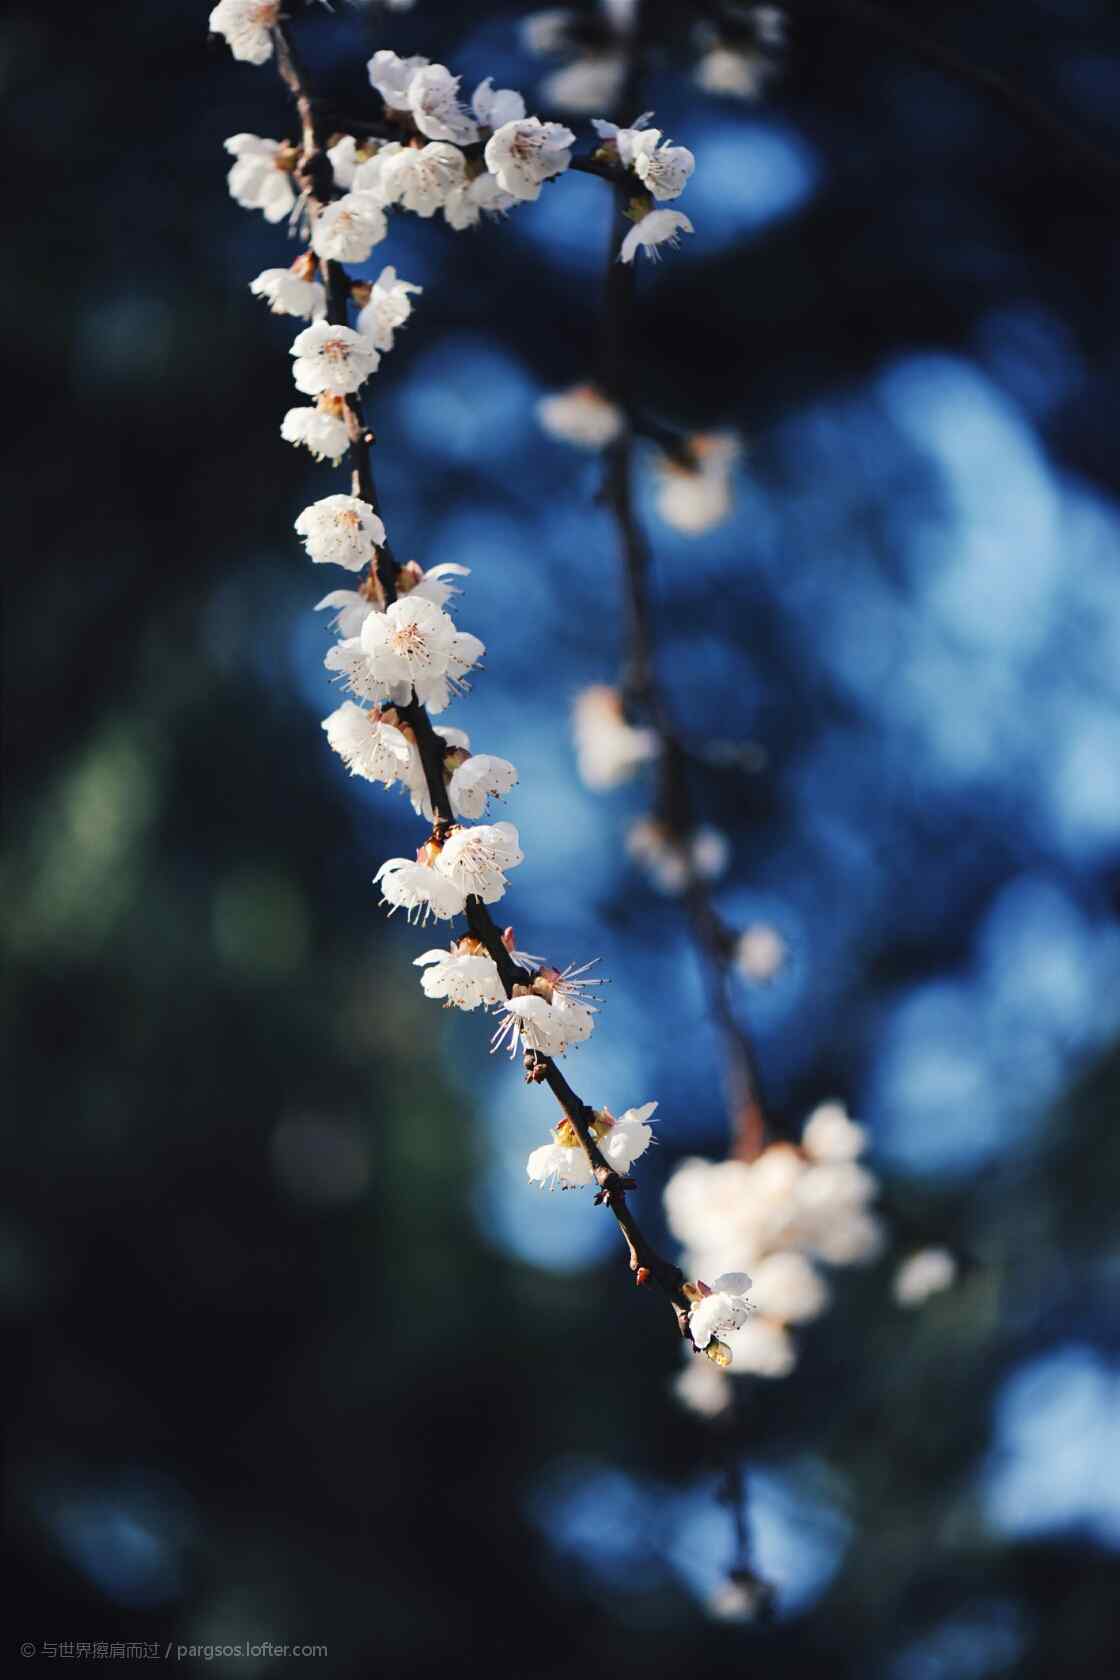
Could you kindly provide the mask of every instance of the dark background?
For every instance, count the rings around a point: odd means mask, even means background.
[[[691,542],[652,523],[666,682],[696,737],[755,745],[764,768],[699,777],[696,798],[735,846],[718,901],[733,921],[772,920],[792,950],[777,981],[743,995],[778,1113],[795,1127],[814,1101],[838,1095],[869,1122],[899,1241],[946,1240],[966,1261],[959,1287],[912,1317],[890,1304],[890,1261],[836,1279],[836,1302],[785,1383],[753,1382],[730,1440],[678,1411],[668,1391],[678,1358],[660,1303],[633,1297],[608,1218],[579,1197],[530,1194],[523,1157],[547,1136],[548,1102],[487,1058],[482,1023],[443,1015],[421,997],[410,959],[432,941],[384,919],[369,881],[379,861],[416,843],[407,805],[348,779],[322,743],[324,634],[291,520],[335,481],[280,443],[291,330],[248,296],[247,281],[295,251],[225,195],[225,136],[293,132],[272,66],[253,71],[206,38],[206,5],[13,8],[2,25],[10,176],[5,798],[10,1092],[0,1298],[10,1329],[6,1514],[11,1653],[20,1640],[319,1641],[329,1674],[433,1675],[470,1653],[509,1676],[781,1672],[917,1680],[1104,1676],[1118,1671],[1117,1061],[1120,1009],[1120,555],[1118,535],[1116,172],[1089,165],[829,5],[797,5],[784,75],[759,107],[700,94],[676,44],[655,63],[647,102],[699,163],[683,202],[698,234],[641,281],[634,331],[647,403],[679,424],[743,428],[752,442],[734,523]],[[595,1039],[571,1059],[580,1092],[619,1109],[659,1098],[661,1148],[643,1164],[642,1218],[659,1229],[658,1186],[677,1157],[726,1147],[716,1054],[679,912],[636,877],[619,840],[644,791],[595,798],[577,785],[565,718],[574,689],[617,669],[619,606],[593,464],[534,430],[534,397],[591,370],[605,229],[600,182],[570,176],[503,223],[465,236],[399,215],[376,254],[426,290],[374,386],[381,486],[398,553],[473,567],[460,619],[489,644],[488,671],[448,718],[521,770],[511,810],[528,852],[509,898],[521,945],[568,962],[600,953],[613,982]],[[900,13],[1028,90],[1078,133],[1120,158],[1120,25],[1105,0],[993,0]],[[421,4],[401,17],[297,6],[293,29],[322,84],[361,100],[364,58],[383,44],[533,92],[545,68],[518,45],[515,9]],[[719,1625],[703,1612],[731,1557],[731,1516],[716,1498],[729,1454],[747,1464],[752,1545],[783,1610],[768,1630]],[[278,1672],[245,1658],[213,1672]]]

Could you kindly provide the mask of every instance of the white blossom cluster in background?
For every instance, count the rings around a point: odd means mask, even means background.
[[[594,791],[608,791],[631,779],[643,765],[655,761],[662,749],[656,730],[631,725],[626,719],[621,693],[607,684],[593,684],[579,691],[573,700],[571,720],[579,774],[586,787]],[[727,869],[731,851],[725,834],[710,825],[702,825],[683,840],[672,832],[666,824],[655,817],[641,817],[630,824],[625,837],[625,849],[657,890],[673,897],[684,893],[694,881],[716,881]]]
[[[701,825],[684,839],[678,838],[664,823],[653,817],[643,817],[631,824],[625,836],[626,852],[639,866],[656,889],[669,896],[682,895],[693,881],[714,881],[726,872],[730,857],[730,847],[726,835],[711,825]]]
[[[763,4],[748,7],[733,38],[709,25],[701,24],[696,32],[700,53],[694,79],[702,90],[713,95],[752,101],[760,98],[777,72],[782,51],[786,44],[786,19],[781,7]]]
[[[873,1260],[881,1251],[885,1233],[873,1206],[878,1180],[859,1160],[866,1146],[865,1129],[851,1121],[839,1103],[819,1107],[805,1123],[800,1148],[785,1142],[771,1143],[754,1161],[685,1159],[665,1186],[664,1203],[670,1229],[686,1250],[682,1266],[690,1277],[719,1280],[726,1266],[745,1263],[751,1270],[751,1314],[720,1333],[734,1374],[781,1378],[796,1367],[797,1348],[789,1327],[809,1323],[828,1308],[831,1291],[819,1267],[855,1265]],[[676,1383],[680,1399],[698,1411],[713,1415],[729,1403],[730,1395],[720,1371],[693,1360]]]
[[[576,115],[587,115],[614,106],[621,92],[625,75],[626,49],[636,9],[636,0],[605,0],[589,23],[588,15],[569,8],[552,8],[531,14],[521,24],[522,41],[529,51],[544,58],[561,59],[565,62],[542,79],[539,90],[544,105]]]
[[[539,89],[543,105],[575,115],[587,115],[614,105],[622,90],[628,48],[635,22],[636,0],[602,0],[592,14],[570,8],[551,8],[534,13],[522,22],[522,41],[529,51],[543,58],[563,61],[542,79]],[[694,75],[699,88],[713,95],[752,101],[760,97],[775,74],[786,37],[784,13],[775,5],[750,5],[738,10],[733,31],[702,22],[693,30],[697,60]]]
[[[622,698],[616,689],[604,684],[587,686],[576,695],[572,708],[572,727],[580,776],[587,788],[598,791],[612,789],[630,779],[640,766],[656,758],[660,750],[658,737],[652,729],[635,727],[626,722]]]
[[[683,439],[675,452],[658,449],[653,460],[657,479],[656,512],[665,523],[686,536],[700,536],[723,523],[733,514],[733,475],[742,450],[738,438],[729,433],[699,433]],[[537,402],[536,416],[543,429],[558,440],[589,451],[605,451],[622,433],[626,422],[621,410],[591,383],[585,383],[548,394]]]
[[[900,1306],[911,1309],[922,1306],[931,1298],[951,1288],[956,1281],[958,1269],[956,1259],[950,1251],[941,1245],[924,1247],[909,1255],[896,1270],[892,1286],[893,1299]]]

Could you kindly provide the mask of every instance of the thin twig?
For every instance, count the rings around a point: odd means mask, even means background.
[[[706,885],[691,863],[688,848],[695,825],[687,774],[688,753],[683,746],[655,670],[655,644],[649,588],[650,548],[633,502],[633,399],[628,342],[633,317],[634,267],[617,260],[625,226],[626,190],[621,188],[609,246],[605,282],[603,389],[625,416],[621,432],[607,450],[603,498],[615,520],[623,574],[627,627],[621,687],[624,701],[647,721],[659,739],[657,814],[684,858],[688,874],[684,898],[693,942],[698,955],[713,1015],[723,1040],[726,1090],[732,1137],[731,1154],[751,1161],[765,1141],[766,1117],[758,1058],[749,1032],[732,1007],[729,992],[733,941],[715,910]]]

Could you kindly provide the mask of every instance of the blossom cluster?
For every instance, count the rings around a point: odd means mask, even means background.
[[[477,225],[484,214],[500,214],[538,198],[544,183],[568,170],[577,136],[564,124],[528,115],[523,95],[510,88],[495,89],[489,76],[476,86],[468,106],[461,100],[460,79],[444,65],[382,49],[367,62],[368,77],[402,139],[338,137],[327,152],[340,196],[324,207],[312,231],[313,252],[323,260],[362,263],[388,235],[388,212],[396,207],[428,219],[438,213],[457,231]],[[648,126],[648,113],[627,129],[595,118],[603,158],[633,175],[640,190],[630,210],[634,224],[621,245],[620,259],[629,263],[640,248],[656,257],[658,247],[694,230],[686,214],[654,207],[682,192],[695,164],[690,150],[663,141],[659,130]],[[299,156],[291,145],[243,133],[225,143],[235,160],[228,179],[235,201],[278,222],[298,208],[293,178]],[[227,36],[235,55],[257,64],[269,55],[278,10],[272,0],[224,0],[211,16],[211,26]]]
[[[328,494],[303,509],[294,525],[312,563],[349,571],[353,587],[331,588],[319,602],[334,635],[323,662],[345,695],[322,725],[328,744],[353,776],[403,790],[431,830],[414,857],[388,857],[373,877],[385,907],[421,925],[465,918],[467,929],[415,958],[423,994],[449,1007],[494,1014],[492,1048],[526,1055],[533,1070],[588,1039],[596,1023],[589,964],[561,969],[515,949],[512,928],[500,935],[484,909],[504,899],[510,872],[524,861],[517,828],[488,810],[517,784],[516,767],[500,756],[473,752],[465,731],[431,721],[468,690],[486,648],[455,620],[462,566],[396,565],[369,481],[356,465],[349,493]],[[241,133],[228,140],[230,193],[274,224],[289,219],[308,245],[288,268],[266,268],[250,285],[274,314],[305,322],[290,346],[294,387],[312,402],[287,411],[281,429],[284,439],[335,465],[369,447],[357,398],[411,315],[418,287],[384,266],[375,280],[354,279],[340,264],[364,264],[388,236],[391,215],[402,210],[461,229],[538,197],[543,184],[569,168],[575,137],[570,128],[529,115],[520,93],[482,81],[465,104],[458,79],[444,65],[378,50],[366,67],[398,139],[337,136],[327,151],[336,197],[308,197],[308,159],[291,143]],[[627,130],[597,119],[598,155],[613,177],[633,175],[632,224],[619,253],[623,262],[692,231],[687,216],[659,206],[679,196],[694,169],[692,153],[669,142],[643,117]],[[600,1107],[578,1129],[567,1113],[527,1162],[528,1179],[539,1186],[569,1188],[596,1183],[595,1166],[623,1175],[653,1142],[654,1101],[618,1115]],[[583,704],[588,777],[609,786],[658,749],[650,732],[629,728],[607,691]],[[220,0],[209,20],[239,60],[260,65],[283,46],[277,0]],[[730,1273],[689,1287],[694,1345],[723,1351],[718,1333],[747,1321],[746,1274]],[[594,447],[607,445],[621,423],[609,404],[600,401],[594,426],[586,402],[568,407]]]
[[[353,775],[388,788],[398,784],[433,828],[414,858],[389,857],[374,876],[385,906],[421,924],[467,916],[470,901],[493,906],[506,894],[509,872],[524,860],[516,827],[507,821],[479,821],[517,782],[516,768],[504,758],[472,751],[465,731],[432,725],[450,825],[433,810],[432,763],[425,764],[414,725],[417,707],[436,717],[466,688],[486,649],[452,617],[465,568],[451,563],[425,571],[414,561],[396,570],[390,601],[381,585],[378,565],[387,534],[375,506],[358,494],[327,495],[303,510],[294,524],[311,561],[355,573],[355,587],[331,589],[320,601],[335,635],[324,664],[348,695],[322,724],[329,745]],[[428,216],[438,207],[455,226],[539,194],[541,183],[568,166],[571,131],[527,117],[519,94],[481,83],[467,113],[458,102],[458,81],[442,66],[378,51],[369,64],[370,79],[389,109],[406,114],[426,144],[360,146],[346,136],[330,147],[330,161],[343,195],[320,209],[310,228],[310,247],[287,269],[266,269],[250,287],[275,313],[309,320],[291,346],[294,383],[316,406],[290,410],[283,422],[284,437],[335,463],[349,450],[357,422],[351,403],[410,314],[415,287],[386,266],[374,282],[351,284],[350,296],[358,311],[355,327],[326,320],[326,293],[315,272],[323,263],[363,262],[387,234],[386,208],[397,205]],[[556,1058],[591,1035],[596,1013],[587,966],[561,970],[512,948],[512,931],[503,940],[522,979],[507,992],[493,955],[472,932],[415,958],[424,995],[469,1012],[484,1007],[498,1016],[492,1047]],[[294,205],[294,148],[240,135],[228,147],[235,157],[229,185],[239,201],[277,221]],[[540,1184],[591,1183],[591,1165],[567,1118],[528,1163],[529,1180]],[[622,1173],[652,1139],[652,1103],[616,1118],[599,1110],[592,1129],[606,1159]],[[463,151],[486,134],[485,174],[469,168]]]
[[[866,1132],[836,1103],[819,1106],[805,1123],[799,1148],[786,1142],[771,1143],[754,1161],[688,1159],[681,1163],[665,1186],[664,1205],[670,1229],[686,1249],[685,1268],[691,1276],[719,1277],[726,1265],[745,1264],[751,1268],[751,1315],[728,1326],[725,1338],[735,1373],[780,1378],[794,1370],[798,1351],[789,1327],[808,1323],[827,1310],[831,1294],[820,1265],[845,1266],[871,1261],[881,1250],[885,1234],[873,1206],[878,1181],[859,1159],[866,1146]],[[701,1411],[717,1411],[728,1403],[728,1393],[715,1373],[689,1365],[677,1384],[682,1398]]]
[[[613,107],[621,92],[625,74],[627,37],[634,19],[635,0],[610,0],[602,6],[601,17],[589,20],[585,14],[568,8],[552,8],[532,14],[522,22],[522,40],[527,49],[540,57],[562,59],[562,65],[544,77],[539,90],[547,106],[580,116]]]
[[[641,248],[656,260],[661,244],[678,245],[681,234],[692,234],[694,230],[689,217],[680,211],[656,208],[661,202],[679,198],[693,172],[696,163],[691,150],[662,139],[661,131],[648,125],[652,111],[639,116],[631,127],[622,127],[602,118],[591,119],[601,142],[598,155],[632,175],[642,190],[632,200],[629,214],[633,224],[622,243],[618,260],[630,263]]]
[[[705,24],[698,29],[699,58],[695,70],[695,80],[704,91],[713,95],[752,101],[760,97],[776,73],[780,56],[786,44],[786,19],[781,7],[764,4],[750,6],[735,19],[737,26],[733,33]]]
[[[450,227],[460,230],[477,225],[484,213],[501,213],[538,197],[543,183],[567,169],[575,136],[566,126],[527,115],[523,95],[511,89],[495,89],[489,77],[475,88],[468,108],[460,100],[460,81],[447,67],[418,56],[405,58],[381,49],[367,63],[369,80],[402,136],[401,140],[339,136],[327,152],[340,196],[325,206],[315,222],[311,239],[314,255],[329,261],[363,263],[388,236],[388,212],[397,208],[428,219],[439,212]],[[294,148],[252,135],[236,135],[226,144],[236,161],[230,172],[230,189],[237,202],[277,222],[296,209],[297,198],[292,179],[297,160]]]
[[[660,448],[655,455],[657,486],[655,505],[659,517],[668,525],[686,536],[699,536],[725,522],[731,516],[733,477],[742,446],[732,433],[698,433],[682,438],[673,452]],[[586,382],[545,395],[536,405],[536,416],[544,431],[562,442],[589,451],[606,451],[622,434],[627,423],[623,411],[593,384]]]

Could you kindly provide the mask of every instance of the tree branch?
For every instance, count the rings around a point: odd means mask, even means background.
[[[618,1174],[603,1157],[591,1129],[596,1112],[579,1097],[552,1059],[530,1050],[525,1056],[526,1076],[533,1083],[546,1083],[572,1124],[599,1187],[596,1199],[610,1209],[626,1242],[637,1283],[654,1282],[670,1302],[681,1335],[688,1337],[689,1298],[683,1293],[684,1276],[676,1266],[664,1259],[642,1233],[625,1199],[635,1182]],[[297,177],[304,189],[311,224],[335,190],[330,165],[323,148],[317,108],[284,27],[277,25],[273,30],[278,70],[295,101],[301,119],[302,142]],[[395,708],[415,737],[435,819],[434,838],[441,840],[454,821],[443,772],[444,747],[425,709],[414,697],[407,706]],[[507,998],[534,978],[512,959],[486,906],[473,895],[465,902],[468,925],[495,962]],[[350,459],[354,491],[385,517],[377,499],[370,456],[373,437],[364,422],[357,398],[349,397]],[[351,282],[342,264],[320,260],[328,297],[328,319],[335,325],[348,325]],[[387,541],[380,551],[376,570],[386,605],[396,598],[395,579],[397,568]]]
[[[657,814],[687,862],[685,905],[712,1012],[723,1041],[726,1091],[732,1135],[731,1154],[751,1161],[765,1142],[766,1116],[758,1058],[749,1032],[732,1007],[729,992],[733,940],[714,908],[706,884],[693,867],[687,850],[695,825],[687,774],[688,753],[681,741],[655,670],[655,644],[649,586],[650,550],[633,501],[633,439],[636,430],[627,341],[633,316],[635,279],[634,266],[617,260],[625,227],[626,193],[622,188],[612,226],[605,278],[603,389],[624,415],[624,427],[606,452],[604,499],[614,518],[622,567],[627,626],[621,684],[624,702],[646,720],[659,739]]]

